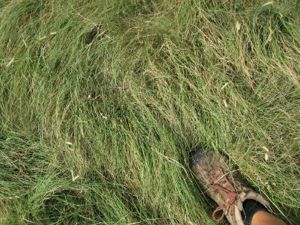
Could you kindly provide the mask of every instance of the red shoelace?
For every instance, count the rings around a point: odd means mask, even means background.
[[[219,204],[219,205],[214,211],[212,215],[212,217],[217,223],[222,222],[230,206],[234,204],[237,198],[237,193],[234,187],[225,174],[223,170],[223,169],[220,168],[220,175],[222,175],[218,178],[214,177],[212,177],[213,180],[217,180],[213,184],[209,185],[209,188],[215,191],[218,191],[226,200],[227,201],[223,204]],[[223,211],[220,217],[218,219],[217,217],[217,213],[221,211]]]

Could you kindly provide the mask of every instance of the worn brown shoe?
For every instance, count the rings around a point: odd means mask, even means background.
[[[201,150],[199,150],[192,153],[190,157],[190,165],[193,172],[198,180],[203,186],[207,192],[207,194],[219,205],[213,213],[212,218],[217,222],[221,222],[225,216],[231,225],[245,225],[244,221],[243,210],[244,212],[243,203],[247,200],[252,200],[256,201],[264,207],[268,211],[272,211],[269,204],[262,196],[255,192],[250,188],[243,185],[241,181],[238,177],[237,171],[230,171],[226,158],[216,152]]]

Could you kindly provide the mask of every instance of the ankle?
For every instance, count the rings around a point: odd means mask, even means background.
[[[266,212],[267,210],[263,205],[258,202],[254,200],[248,199],[250,200],[246,200],[243,204],[244,212],[244,218],[243,216],[244,224],[247,225],[252,225],[252,223],[251,223],[254,216],[257,212]]]
[[[268,211],[265,207],[258,202],[254,200],[246,200],[243,205],[244,211],[244,224],[247,225],[286,225],[282,220],[271,214]]]
[[[282,220],[278,218],[266,211],[257,211],[253,216],[252,218],[251,225],[286,225]]]

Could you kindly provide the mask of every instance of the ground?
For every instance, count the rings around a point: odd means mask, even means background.
[[[254,1],[140,0],[47,0],[0,0],[0,224],[206,224],[215,224],[209,217],[216,205],[205,196],[205,190],[197,184],[188,166],[188,154],[190,150],[201,147],[225,154],[249,184],[271,201],[277,214],[295,224],[300,221],[300,90],[299,86],[300,60],[300,1]]]

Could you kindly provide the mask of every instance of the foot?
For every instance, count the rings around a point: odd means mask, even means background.
[[[244,203],[248,200],[253,200],[259,204],[268,211],[271,211],[270,205],[262,196],[255,192],[250,188],[243,185],[241,181],[238,177],[237,171],[230,171],[227,161],[224,157],[217,153],[211,151],[200,150],[192,152],[190,158],[190,166],[196,177],[201,184],[206,190],[208,195],[218,204],[218,206],[211,216],[215,221],[220,222],[226,217],[231,225],[245,225],[244,221],[246,220],[244,213]]]

